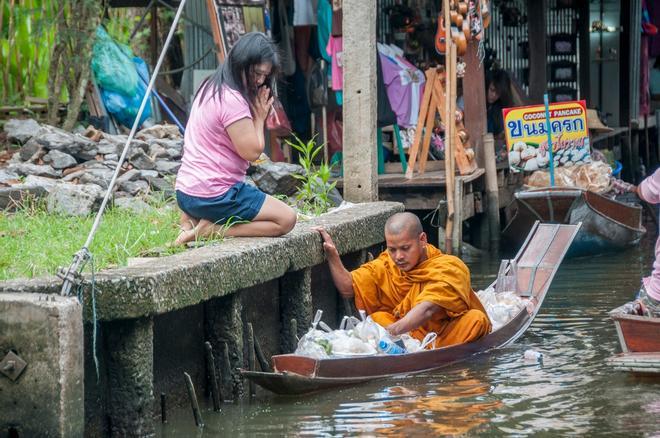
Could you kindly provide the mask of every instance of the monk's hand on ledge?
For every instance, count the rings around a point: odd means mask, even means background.
[[[319,232],[323,240],[323,248],[327,256],[337,256],[339,255],[336,247],[330,236],[327,232],[323,227],[313,227],[312,230]]]

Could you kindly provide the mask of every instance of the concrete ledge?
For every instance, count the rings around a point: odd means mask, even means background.
[[[179,309],[218,297],[280,277],[289,271],[296,271],[322,263],[324,259],[320,236],[310,228],[321,225],[325,227],[334,239],[340,254],[347,254],[382,242],[384,223],[391,215],[404,209],[401,203],[378,202],[361,204],[307,221],[298,223],[292,232],[282,238],[239,238],[165,257],[157,258],[132,267],[125,267],[104,271],[96,275],[97,319],[110,320],[147,317]],[[24,292],[57,293],[62,282],[55,277],[41,279],[0,282],[0,292]],[[91,319],[91,301],[87,287],[85,301],[85,319]]]
[[[11,350],[27,362],[27,367],[15,382],[0,374],[0,430],[6,433],[9,428],[15,428],[20,436],[47,436],[58,437],[83,436],[84,427],[83,376],[83,328],[81,314],[82,310],[77,298],[31,294],[9,294],[0,294],[0,359]]]

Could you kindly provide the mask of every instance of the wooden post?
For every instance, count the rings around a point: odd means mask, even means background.
[[[446,40],[447,54],[445,60],[446,64],[445,69],[445,96],[446,120],[444,121],[445,129],[445,165],[447,210],[447,214],[445,242],[445,252],[453,254],[454,227],[462,224],[456,224],[454,219],[456,206],[455,191],[454,145],[454,141],[456,92],[455,82],[456,48],[450,35],[450,26],[447,26]],[[445,19],[445,23],[450,23],[449,14],[449,0],[444,0],[443,4]]]
[[[479,167],[486,167],[486,160],[483,149],[482,136],[487,132],[486,103],[485,81],[483,63],[480,62],[477,54],[479,42],[473,39],[468,42],[466,57],[465,55],[466,68],[465,75],[463,79],[464,113],[464,119],[465,127],[469,134],[472,141],[475,152],[477,163]]]
[[[547,86],[547,75],[546,71],[547,59],[546,28],[546,16],[547,0],[527,0],[528,18],[529,63],[529,94],[533,103],[542,103]]]
[[[369,202],[378,200],[377,151],[376,147],[377,101],[376,85],[377,81],[376,34],[377,0],[343,0],[343,46],[344,100],[343,159],[344,181],[344,198],[351,202]]]
[[[454,190],[454,221],[451,239],[452,240],[453,254],[460,257],[462,248],[462,237],[463,207],[463,198],[464,190],[463,177],[459,176],[455,179]]]
[[[247,336],[248,358],[248,369],[251,371],[256,371],[255,347],[254,342],[254,332],[253,327],[251,323],[247,323]],[[256,394],[256,388],[254,382],[250,378],[249,387],[249,393],[250,397],[254,397]]]
[[[499,197],[497,178],[497,173],[494,146],[494,139],[491,133],[483,135],[483,144],[485,163],[486,196],[488,219],[489,228],[490,246],[496,248],[499,243],[500,237]]]

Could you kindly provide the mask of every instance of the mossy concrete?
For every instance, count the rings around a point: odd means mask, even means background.
[[[97,318],[101,320],[128,319],[152,316],[183,308],[281,277],[287,272],[300,270],[322,263],[325,259],[319,234],[311,229],[316,226],[324,226],[333,238],[340,254],[348,254],[384,241],[383,229],[386,221],[392,214],[404,210],[401,203],[379,202],[361,204],[298,223],[292,232],[280,238],[241,238],[231,239],[166,257],[159,257],[136,266],[111,269],[97,273],[95,278]],[[58,293],[62,280],[52,277],[32,280],[16,280],[0,282],[0,292],[25,292]],[[85,319],[91,319],[91,299],[85,299]],[[86,296],[91,288],[87,287]]]
[[[20,376],[14,382],[0,373],[0,431],[5,434],[11,427],[21,436],[59,437],[82,436],[84,429],[83,344],[82,308],[77,299],[37,294],[0,294],[0,361],[11,350],[28,364]]]
[[[112,436],[133,437],[155,436],[153,417],[154,394],[153,389],[153,318],[141,318],[130,320],[118,320],[105,323],[103,328],[106,338],[108,353],[108,384],[110,389],[109,404],[109,411],[111,432]]]
[[[297,319],[298,337],[307,330],[315,306],[325,309],[324,320],[331,324],[343,308],[332,285],[319,234],[312,227],[324,226],[331,235],[348,268],[354,268],[363,258],[362,250],[382,243],[384,223],[393,214],[404,209],[399,203],[367,203],[298,223],[292,233],[280,238],[229,239],[168,257],[156,258],[136,266],[112,269],[96,274],[96,314],[100,321],[97,345],[101,376],[99,381],[90,357],[90,324],[85,325],[86,345],[85,381],[97,384],[85,393],[85,405],[105,420],[90,422],[90,412],[86,420],[87,434],[126,436],[149,436],[154,434],[155,387],[172,395],[175,400],[184,400],[176,378],[184,367],[193,377],[197,386],[206,374],[202,343],[207,340],[212,344],[218,375],[224,376],[224,398],[240,397],[243,393],[242,381],[236,370],[244,366],[244,329],[247,322],[253,322],[257,339],[264,339],[263,348],[271,354],[292,351],[290,319]],[[0,282],[0,298],[16,291],[58,294],[62,282],[56,278],[41,278],[35,280]],[[92,322],[91,299],[88,286],[84,301],[84,320]],[[186,336],[173,344],[166,339],[176,335],[177,329],[186,331]],[[228,349],[228,361],[224,360],[223,349]],[[268,318],[259,318],[265,312],[271,312]],[[187,361],[177,361],[183,354]]]

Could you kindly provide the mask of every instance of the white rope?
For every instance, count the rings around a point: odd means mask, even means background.
[[[174,19],[147,88],[129,134],[107,190],[96,217],[85,243],[80,251],[74,255],[73,260],[66,273],[61,291],[61,295],[68,296],[71,292],[72,280],[84,263],[89,257],[89,248],[100,223],[101,218],[104,212],[111,195],[123,163],[125,160],[131,144],[136,132],[146,105],[149,100],[161,66],[176,29],[179,20],[182,14],[186,0],[181,0]]]

